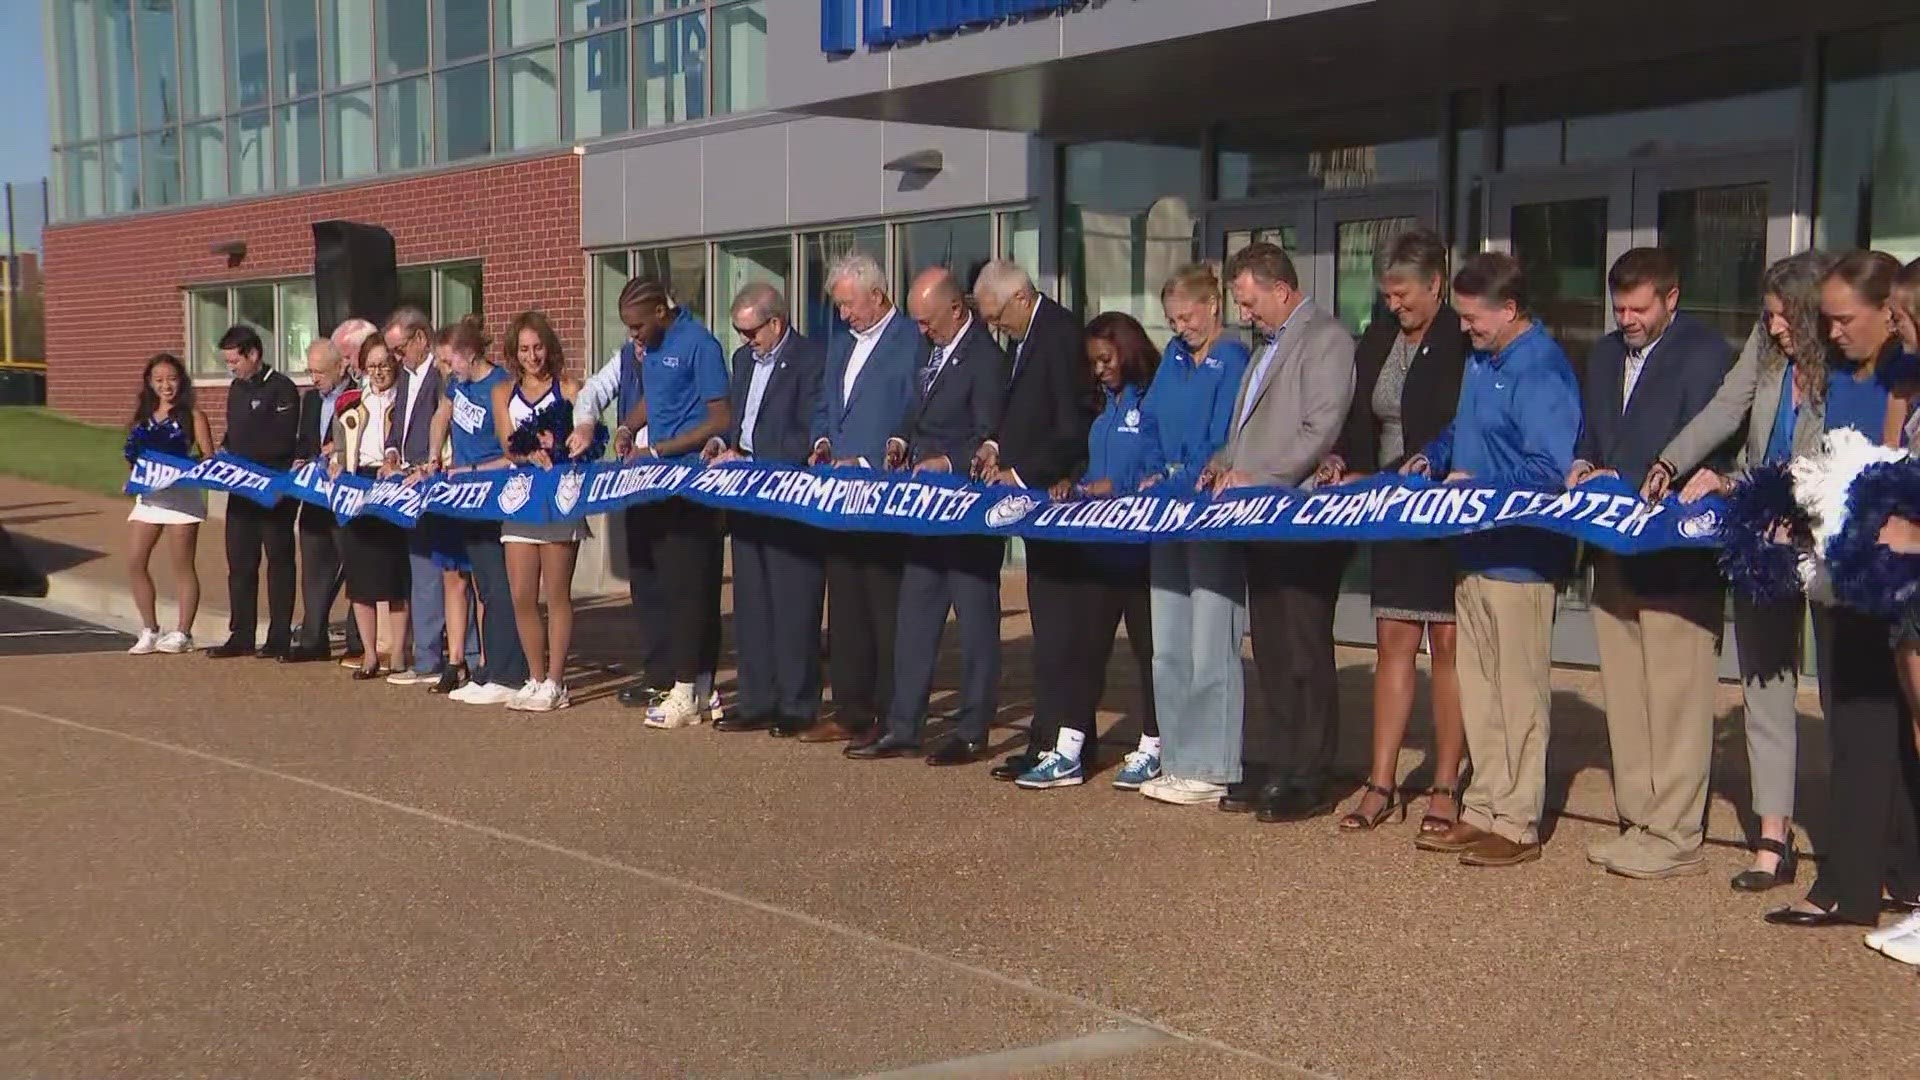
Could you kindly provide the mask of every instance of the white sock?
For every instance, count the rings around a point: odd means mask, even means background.
[[[690,682],[676,682],[673,689],[674,695],[679,695],[683,694],[691,700],[695,700],[698,704],[698,699],[694,697],[695,691],[695,684]]]
[[[1085,740],[1085,735],[1078,730],[1062,728],[1058,733],[1055,751],[1063,757],[1076,762],[1080,760],[1081,753]]]
[[[1161,755],[1162,742],[1160,736],[1152,736],[1142,735],[1138,745],[1138,751],[1157,758]]]

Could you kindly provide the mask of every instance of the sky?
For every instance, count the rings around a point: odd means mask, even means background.
[[[0,0],[0,100],[6,103],[6,121],[0,124],[0,181],[32,181],[45,177],[51,164],[41,0]]]

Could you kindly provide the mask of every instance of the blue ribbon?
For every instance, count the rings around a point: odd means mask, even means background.
[[[504,469],[438,477],[411,487],[398,481],[372,481],[346,474],[331,479],[318,463],[284,474],[223,454],[200,464],[152,452],[137,460],[126,491],[140,494],[174,484],[238,494],[268,506],[283,496],[328,507],[343,522],[364,512],[409,528],[425,513],[460,519],[535,524],[559,523],[676,496],[722,510],[782,518],[821,528],[926,536],[997,535],[1086,543],[1173,541],[1377,541],[1452,537],[1518,525],[1564,534],[1619,554],[1715,546],[1726,506],[1715,496],[1685,507],[1672,498],[1654,507],[1641,502],[1632,488],[1615,478],[1600,478],[1567,492],[1473,481],[1449,484],[1385,474],[1327,489],[1247,488],[1216,498],[1180,491],[1168,484],[1139,493],[1089,500],[1052,501],[1040,490],[970,483],[949,474],[883,472],[853,467],[807,469],[742,462],[712,467],[654,462]]]

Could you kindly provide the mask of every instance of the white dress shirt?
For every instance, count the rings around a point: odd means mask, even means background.
[[[378,467],[384,459],[388,428],[388,418],[395,401],[397,387],[391,387],[385,392],[375,391],[369,387],[362,390],[361,400],[366,412],[365,424],[361,434],[355,462],[351,463],[353,468]]]
[[[1623,367],[1622,408],[1623,413],[1631,401],[1633,394],[1642,375],[1647,356],[1655,349],[1664,337],[1664,333],[1641,349],[1635,350],[1630,348],[1627,352]]]
[[[1235,431],[1244,426],[1251,414],[1259,393],[1265,382],[1286,328],[1290,325],[1292,320],[1311,300],[1304,296],[1294,310],[1275,332],[1252,371],[1240,414],[1235,423]]]
[[[854,346],[844,373],[841,390],[843,405],[849,400],[857,379],[883,334],[897,313],[897,308],[891,307],[883,317],[865,331],[852,331],[854,338]]]
[[[418,368],[406,368],[409,377],[406,399],[403,412],[399,419],[400,430],[404,434],[413,417],[416,404],[423,388],[424,374],[435,362],[430,351],[424,358]]]

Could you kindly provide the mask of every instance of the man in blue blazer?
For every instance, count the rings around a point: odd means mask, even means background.
[[[1646,879],[1704,872],[1702,845],[1715,709],[1717,658],[1724,604],[1722,584],[1712,552],[1683,550],[1626,557],[1595,553],[1593,613],[1613,761],[1612,775],[1621,832],[1589,846],[1589,860],[1618,875]],[[1681,286],[1674,258],[1662,248],[1638,248],[1623,254],[1608,273],[1617,329],[1595,344],[1586,367],[1584,425],[1568,480],[1570,487],[1600,476],[1643,477],[1666,445],[1711,400],[1732,363],[1731,349],[1719,330],[1677,309]]]
[[[904,537],[906,557],[898,608],[899,645],[895,659],[887,733],[876,742],[847,749],[847,757],[865,759],[904,756],[918,751],[943,632],[950,607],[960,622],[962,669],[961,704],[957,729],[927,754],[928,765],[960,765],[978,760],[985,751],[990,724],[996,712],[1000,662],[1000,574],[1005,554],[1005,541],[994,536]],[[1009,363],[987,328],[967,307],[964,291],[948,269],[936,266],[917,275],[908,298],[908,311],[931,344],[931,354],[916,376],[914,404],[897,435],[886,442],[887,468],[951,475],[968,466],[982,441],[1000,425]]]
[[[793,737],[813,725],[821,701],[820,634],[824,581],[817,531],[792,521],[742,513],[730,519],[739,692],[737,710],[714,725],[721,731],[771,730],[776,737]],[[702,454],[711,465],[741,460],[802,466],[811,452],[811,426],[820,391],[825,356],[819,346],[791,329],[786,298],[770,284],[753,283],[740,290],[730,309],[733,328],[745,343],[732,356],[729,432],[710,439]]]
[[[897,310],[888,295],[886,276],[875,258],[856,249],[833,262],[826,277],[829,293],[848,329],[836,333],[827,350],[826,367],[813,418],[811,463],[879,467],[884,461],[886,440],[897,433],[913,402],[915,378],[929,354],[929,345],[909,318]],[[831,537],[826,562],[830,627],[829,669],[836,717],[801,734],[800,741],[872,743],[883,735],[893,664],[895,625],[902,569],[901,542],[897,536],[841,532]]]

